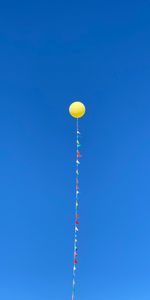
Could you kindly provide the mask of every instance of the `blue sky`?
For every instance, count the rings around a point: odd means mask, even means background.
[[[7,1],[1,2],[0,15],[0,146],[1,150],[0,165],[0,300],[71,300],[73,240],[75,175],[74,170],[75,140],[75,120],[68,115],[68,106],[76,99],[83,101],[87,108],[87,113],[80,123],[82,134],[82,148],[80,217],[81,217],[79,240],[80,255],[77,276],[77,285],[76,300],[150,300],[150,240],[149,236],[150,226],[150,116],[150,5],[149,1],[65,1]]]

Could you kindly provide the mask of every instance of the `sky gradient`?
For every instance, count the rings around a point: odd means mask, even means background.
[[[86,105],[87,113],[80,123],[82,135],[82,158],[80,182],[81,188],[80,204],[79,267],[77,274],[77,285],[76,300],[150,300],[150,216],[150,63],[150,1],[71,1],[11,1],[7,0],[1,3],[0,12],[0,148],[0,179],[1,183],[0,194],[0,300],[71,300],[75,193],[75,120],[68,115],[68,106],[75,100],[82,100]]]

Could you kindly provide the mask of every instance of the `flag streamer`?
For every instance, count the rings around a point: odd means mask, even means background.
[[[77,117],[76,132],[76,189],[75,208],[75,220],[74,239],[74,254],[73,271],[73,275],[72,294],[72,300],[75,300],[75,293],[76,277],[76,273],[78,262],[78,241],[79,223],[79,195],[80,191],[79,186],[79,173],[80,175],[79,169],[81,154],[80,150],[79,152],[79,147],[81,147],[80,138],[81,132],[80,134],[79,125],[79,121]]]

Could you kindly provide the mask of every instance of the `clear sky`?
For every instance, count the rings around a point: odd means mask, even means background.
[[[5,0],[0,6],[0,171],[0,300],[71,300],[72,277],[73,239],[75,180],[75,120],[68,115],[68,105],[76,99],[82,100],[87,108],[87,113],[80,123],[82,134],[82,159],[80,183],[81,183],[79,250],[80,254],[77,276],[77,287],[76,300],[150,300],[150,294],[150,124],[150,2],[145,0],[138,1],[109,1],[52,1],[42,0],[13,1]]]

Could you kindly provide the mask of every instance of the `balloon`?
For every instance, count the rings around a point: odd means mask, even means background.
[[[85,105],[81,102],[74,102],[70,105],[69,109],[70,115],[75,118],[80,118],[84,116],[86,109],[85,110]]]

